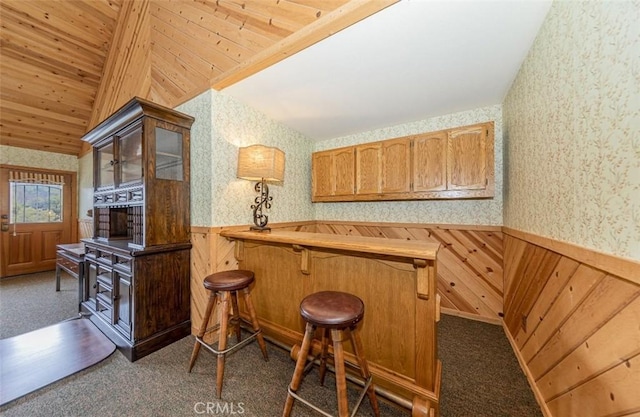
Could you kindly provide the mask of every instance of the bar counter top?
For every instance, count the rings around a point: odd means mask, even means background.
[[[435,260],[440,244],[398,239],[385,239],[369,237],[336,235],[332,234],[274,230],[267,232],[222,230],[221,235],[228,238],[262,242],[291,244],[306,247],[322,248],[367,253],[416,259]]]

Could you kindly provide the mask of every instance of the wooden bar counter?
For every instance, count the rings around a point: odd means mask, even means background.
[[[439,318],[439,305],[436,294],[436,259],[439,244],[397,239],[386,239],[274,230],[269,233],[223,230],[221,235],[235,242],[235,254],[240,268],[255,271],[256,281],[252,293],[259,319],[266,335],[289,346],[301,343],[305,325],[299,313],[299,304],[306,295],[323,290],[345,291],[357,295],[365,302],[365,315],[360,328],[366,356],[380,393],[412,409],[412,416],[438,416],[441,367],[437,354],[437,330],[436,323]],[[356,359],[347,351],[347,359],[354,364]]]

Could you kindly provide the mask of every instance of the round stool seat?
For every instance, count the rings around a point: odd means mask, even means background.
[[[308,322],[319,327],[339,329],[350,327],[360,321],[364,314],[364,304],[362,300],[354,295],[342,292],[330,291],[323,291],[315,293],[309,295],[303,299],[300,305],[300,312],[302,317]]]
[[[214,273],[206,277],[203,282],[205,289],[213,291],[236,291],[248,287],[254,280],[254,274],[252,271],[244,270],[231,270],[229,271],[225,271]]]

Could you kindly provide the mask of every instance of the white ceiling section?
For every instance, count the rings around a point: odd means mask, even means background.
[[[551,5],[551,0],[475,0],[461,1],[403,0],[352,26],[224,90],[228,94],[315,140],[322,140],[481,107],[501,103],[518,71]]]

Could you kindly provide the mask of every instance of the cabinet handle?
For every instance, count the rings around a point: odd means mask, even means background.
[[[97,288],[97,284],[93,284],[92,288],[95,289]]]
[[[116,164],[120,162],[117,160],[111,160],[110,163],[111,167],[112,166]]]

